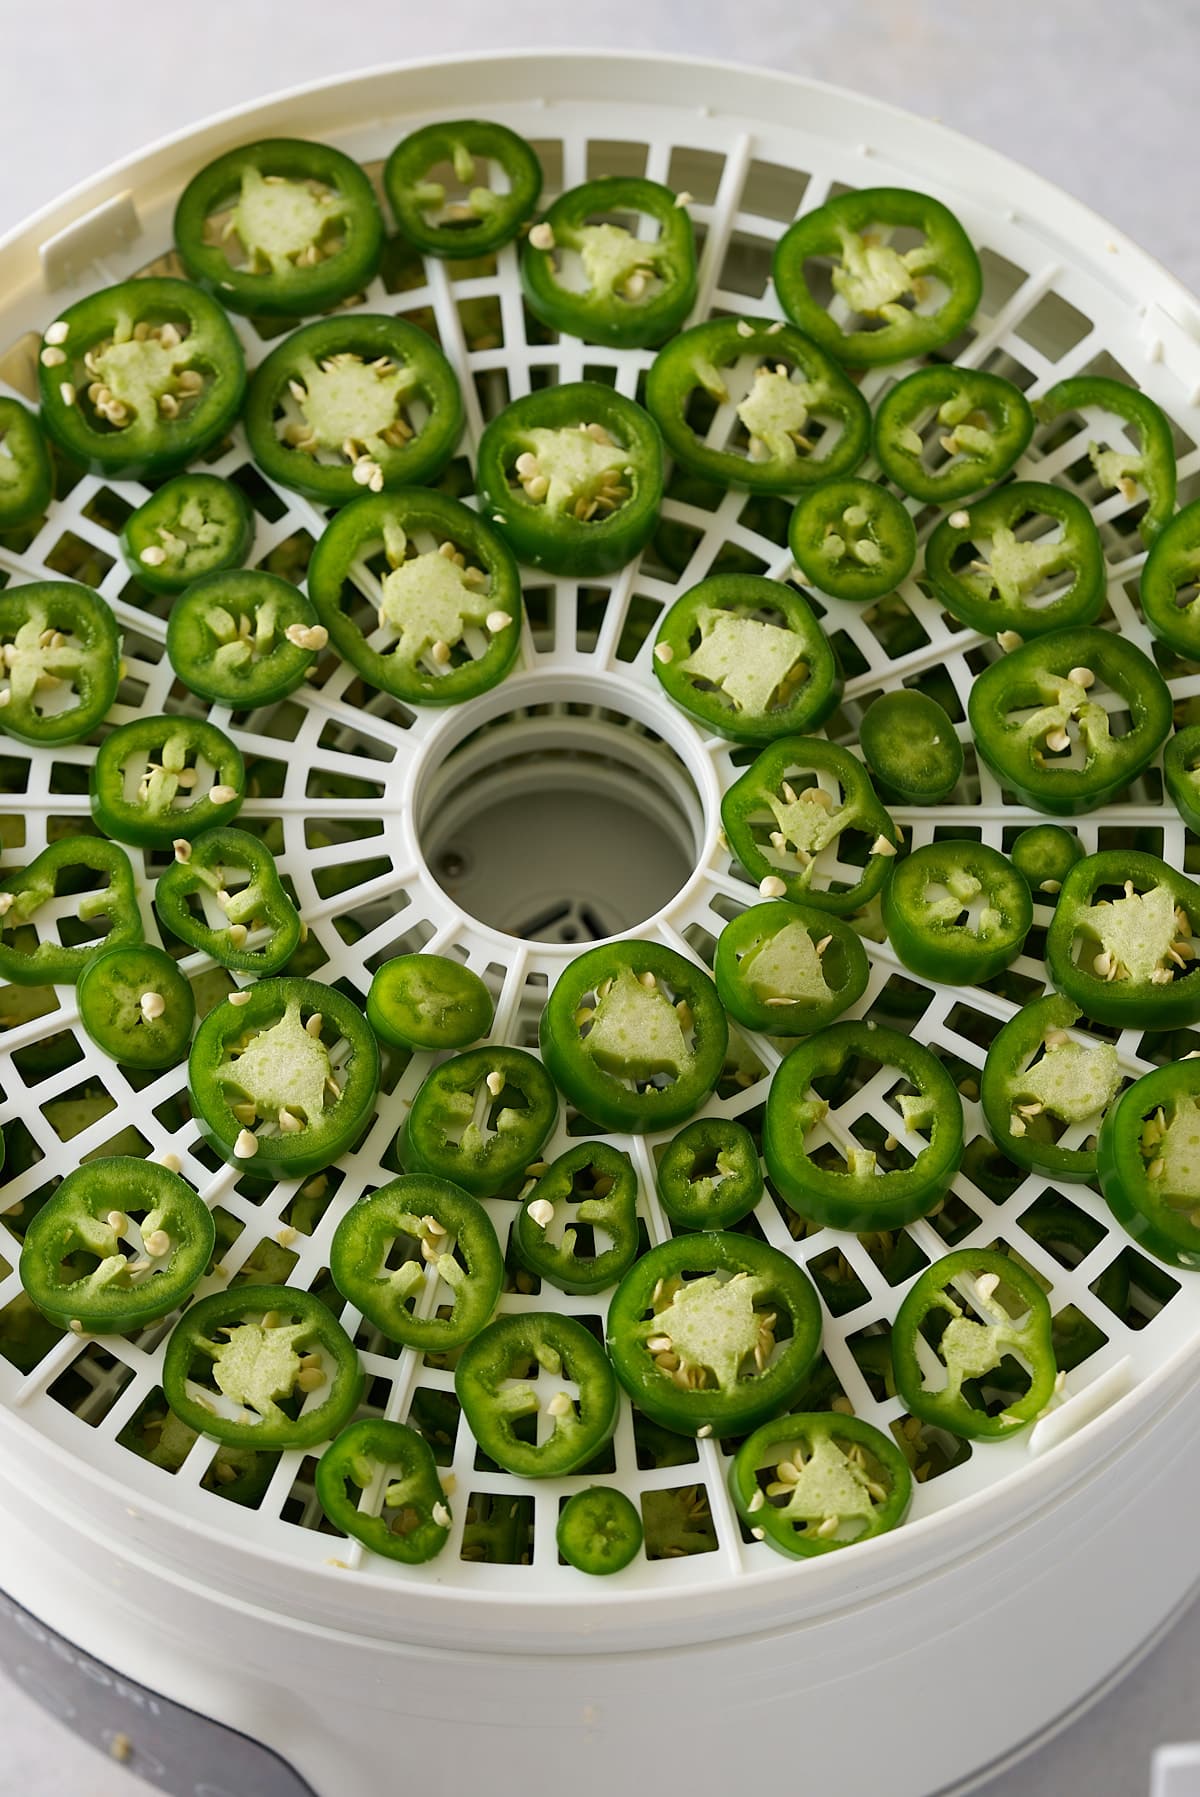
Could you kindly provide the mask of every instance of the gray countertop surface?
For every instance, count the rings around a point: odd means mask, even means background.
[[[804,5],[794,0],[691,0],[607,0],[584,7],[571,0],[461,0],[452,8],[367,0],[339,9],[326,0],[289,0],[285,9],[255,0],[207,0],[202,7],[63,0],[42,7],[12,0],[0,77],[0,232],[106,164],[209,114],[298,83],[385,62],[496,47],[603,47],[693,52],[824,79],[938,118],[1016,158],[1098,209],[1194,288],[1200,285],[1200,236],[1195,227],[1196,84],[1200,61],[1200,7],[1181,0],[850,0]],[[987,1786],[986,1797],[1144,1797],[1154,1745],[1200,1736],[1200,1609],[1192,1608],[1143,1664],[1084,1717],[1034,1755]],[[25,1696],[0,1679],[0,1732],[6,1744],[2,1791],[45,1797],[133,1797],[146,1787],[50,1722]]]

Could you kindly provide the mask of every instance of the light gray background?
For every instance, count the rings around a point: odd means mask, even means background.
[[[142,0],[0,0],[7,26],[0,76],[0,234],[74,183],[157,137],[220,110],[304,81],[405,58],[504,47],[609,47],[687,51],[819,77],[936,117],[1008,153],[1093,205],[1194,287],[1200,287],[1200,245],[1195,198],[1200,10],[1191,0],[795,0],[480,0],[416,6],[406,0]],[[1082,1722],[987,1790],[987,1797],[1142,1797],[1148,1789],[1150,1752],[1162,1740],[1200,1738],[1200,1610],[1194,1609],[1144,1665]],[[0,1736],[5,1742],[2,1792],[46,1797],[133,1797],[147,1788],[80,1745],[0,1679]],[[868,1749],[863,1761],[863,1793],[886,1766],[886,1744]],[[937,1691],[931,1687],[927,1712],[913,1726],[938,1727]],[[980,1700],[1004,1703],[999,1690]]]

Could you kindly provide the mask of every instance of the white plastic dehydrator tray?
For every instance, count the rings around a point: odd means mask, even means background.
[[[1194,1383],[1200,1345],[1200,1283],[1181,1275],[1165,1304],[1142,1292],[1133,1318],[1118,1318],[1093,1290],[1108,1263],[1133,1249],[1096,1194],[1076,1185],[1063,1193],[1102,1233],[1081,1265],[1066,1269],[1022,1229],[1022,1216],[1052,1183],[1031,1174],[999,1205],[962,1174],[942,1215],[909,1230],[928,1260],[954,1246],[1006,1242],[1051,1282],[1052,1309],[1075,1305],[1107,1339],[1067,1380],[1062,1403],[1029,1433],[973,1452],[918,1484],[911,1520],[897,1533],[819,1562],[792,1564],[746,1537],[729,1502],[722,1445],[699,1441],[690,1465],[640,1468],[625,1400],[607,1474],[639,1503],[651,1489],[691,1489],[704,1551],[635,1563],[616,1580],[591,1580],[558,1562],[553,1536],[561,1500],[580,1480],[525,1481],[475,1467],[475,1444],[460,1417],[452,1467],[455,1528],[441,1557],[420,1569],[383,1562],[323,1530],[305,1455],[284,1453],[259,1507],[246,1510],[201,1485],[216,1450],[201,1439],[175,1475],[150,1465],[117,1439],[157,1390],[165,1327],[131,1340],[63,1338],[29,1374],[0,1359],[0,1434],[52,1512],[136,1541],[138,1558],[309,1621],[388,1638],[480,1647],[512,1637],[545,1647],[698,1641],[815,1617],[944,1569],[1101,1475]],[[533,1047],[544,995],[572,954],[597,932],[649,936],[707,963],[727,916],[756,897],[719,837],[719,796],[737,772],[730,744],[707,738],[661,696],[649,659],[658,616],[734,542],[781,580],[792,568],[785,544],[743,522],[748,497],[730,492],[712,512],[668,498],[664,514],[692,534],[691,560],[677,579],[647,561],[583,584],[530,573],[519,669],[484,699],[441,713],[363,693],[350,668],[323,657],[319,679],[270,713],[211,715],[264,770],[270,796],[248,798],[242,817],[277,824],[300,909],[324,959],[314,976],[363,996],[379,958],[420,948],[463,957],[496,993],[495,1039]],[[717,313],[782,316],[768,281],[771,247],[793,217],[845,187],[895,183],[931,190],[956,212],[983,257],[985,298],[954,359],[1004,374],[1033,395],[1072,373],[1123,373],[1157,400],[1177,428],[1181,504],[1200,491],[1200,354],[1194,302],[1140,250],[1038,178],[937,126],[835,90],[731,68],[602,55],[495,58],[376,73],[283,98],[170,141],[79,190],[0,246],[1,389],[31,398],[41,331],[72,298],[138,272],[169,268],[171,210],[186,178],[219,151],[261,135],[297,134],[330,140],[375,171],[403,132],[434,117],[492,116],[532,139],[546,167],[546,197],[599,173],[643,173],[689,193],[702,255],[695,320]],[[297,1181],[252,1193],[171,1116],[184,1068],[133,1086],[79,1028],[72,988],[0,1038],[0,1126],[30,1132],[40,1159],[2,1189],[6,1210],[132,1128],[147,1155],[176,1154],[188,1179],[241,1229],[203,1295],[289,1229]],[[468,462],[487,418],[539,382],[609,377],[631,398],[652,355],[530,337],[512,245],[483,276],[428,261],[412,286],[373,281],[361,306],[431,323],[464,389]],[[893,809],[916,847],[940,830],[972,829],[1003,850],[1034,815],[1008,800],[972,753],[964,703],[987,640],[954,624],[912,579],[899,592],[925,640],[895,660],[872,625],[880,610],[820,599],[825,626],[849,662],[845,699],[828,732],[854,746],[860,712],[875,695],[935,666],[947,668],[962,706],[966,773],[949,806]],[[128,673],[111,718],[200,706],[173,684],[161,620],[143,607],[116,545],[112,493],[136,505],[146,491],[86,476],[20,554],[0,549],[8,581],[83,575],[110,601],[124,632]],[[806,1265],[841,1254],[862,1289],[851,1309],[825,1319],[824,1350],[854,1411],[882,1428],[903,1427],[903,1405],[871,1393],[849,1339],[894,1315],[900,1299],[858,1238],[825,1230],[797,1242],[769,1194],[754,1215],[765,1239]],[[1141,546],[1124,501],[1082,478],[1087,431],[1045,454],[1040,431],[1017,473],[1070,486],[1091,504],[1109,559],[1109,626],[1150,648],[1135,602]],[[333,1227],[357,1197],[385,1179],[379,1165],[430,1062],[418,1056],[380,1100],[366,1141],[331,1174],[327,1206],[309,1233],[288,1240],[291,1284],[309,1287],[324,1273]],[[78,778],[94,751],[81,745],[46,754],[3,745],[21,772],[2,808],[6,864],[31,861],[58,820],[88,818]],[[1077,820],[1084,848],[1147,847],[1182,868],[1186,834],[1153,768],[1123,801]],[[912,1033],[977,1080],[989,1028],[1014,1008],[995,992],[929,987]],[[403,1420],[419,1387],[453,1392],[452,1374],[387,1346],[346,1309],[367,1372],[369,1408]],[[463,1522],[474,1494],[532,1503],[531,1563],[485,1564],[461,1556]],[[257,474],[255,564],[282,553],[299,572],[323,514]],[[785,1045],[737,1037],[742,1074],[707,1109],[732,1117],[759,1108]],[[853,1015],[882,1015],[891,981],[914,983],[885,943],[868,942],[872,979]],[[650,1241],[671,1233],[654,1195],[654,1139],[630,1139]],[[113,1108],[66,1141],[54,1127],[63,1099],[84,1092],[108,1094]],[[543,1305],[602,1321],[606,1299],[506,1291],[502,1310]],[[24,1049],[68,1032],[76,1045],[70,1066],[40,1081]],[[0,1216],[0,1314],[19,1297],[18,1244]],[[1154,1041],[1127,1030],[1117,1048],[1131,1076],[1153,1065]],[[251,462],[240,428],[210,467],[232,476]],[[234,318],[252,367],[270,347],[249,320]],[[1042,962],[1030,954],[1014,963],[1032,998],[1044,988]],[[842,1123],[867,1104],[893,1121],[878,1082],[851,1102]],[[1171,665],[1175,699],[1200,695],[1200,676]],[[985,1133],[970,1084],[964,1094],[967,1144]],[[872,401],[904,368],[867,372],[862,389]],[[148,867],[141,895],[147,939],[157,940]],[[503,1245],[516,1204],[488,1201]],[[345,797],[344,779],[374,783],[369,796]],[[546,1157],[568,1145],[566,1110]],[[1031,948],[1051,915],[1039,901]]]

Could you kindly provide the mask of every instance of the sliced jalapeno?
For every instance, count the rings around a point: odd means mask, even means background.
[[[19,985],[73,984],[90,961],[103,951],[141,943],[143,932],[133,871],[126,853],[115,843],[88,836],[72,836],[51,844],[24,869],[7,874],[0,882],[0,976]],[[69,893],[75,894],[74,917],[57,915],[61,907],[54,902]]]
[[[442,1551],[448,1538],[451,1516],[431,1449],[416,1431],[406,1425],[371,1416],[347,1425],[319,1458],[315,1476],[317,1496],[331,1523],[374,1553],[410,1565],[426,1563]]]
[[[452,260],[488,256],[515,237],[536,208],[542,185],[542,167],[530,144],[515,132],[493,121],[456,120],[425,126],[409,134],[392,151],[383,170],[384,189],[401,233],[423,253]],[[491,162],[497,165],[504,178],[504,191],[499,191],[487,181]]]
[[[607,1575],[621,1570],[636,1558],[642,1547],[644,1532],[638,1510],[624,1493],[613,1487],[592,1486],[571,1496],[560,1511],[555,1540],[562,1558],[578,1570],[594,1576]]]
[[[912,1476],[904,1455],[889,1437],[857,1417],[832,1413],[790,1414],[763,1425],[741,1444],[730,1470],[730,1488],[740,1516],[753,1535],[789,1556],[807,1558],[837,1550],[886,1532],[903,1522],[911,1500]]]
[[[902,963],[924,978],[959,986],[974,985],[995,977],[1019,955],[1033,921],[1033,905],[1027,882],[1006,857],[983,842],[948,840],[927,844],[895,863],[883,895],[883,918],[891,943]]]
[[[592,1294],[614,1285],[636,1258],[639,1247],[637,1212],[637,1176],[628,1155],[603,1141],[581,1143],[559,1156],[522,1197],[514,1227],[514,1242],[522,1261],[535,1275],[571,1294]]]
[[[1034,413],[1021,391],[1007,380],[984,371],[945,365],[920,369],[899,381],[882,399],[875,414],[874,449],[884,473],[905,492],[929,504],[947,504],[969,497],[1003,478],[1027,448],[1034,429]]]
[[[174,1066],[186,1058],[195,1010],[192,988],[169,956],[153,945],[139,944],[105,949],[86,964],[79,978],[77,993],[81,1021],[92,1040],[114,1060],[126,1066],[155,1069]]]
[[[758,1152],[750,1132],[734,1119],[706,1116],[686,1125],[665,1148],[657,1170],[657,1191],[670,1221],[688,1230],[727,1230],[750,1213],[761,1198],[764,1187]]]
[[[1059,629],[1093,624],[1103,608],[1106,586],[1105,564],[1099,536],[1088,508],[1077,496],[1043,482],[1013,482],[939,521],[926,546],[925,571],[939,599],[957,619],[987,634],[1013,631],[1024,640]]]
[[[1195,1061],[1185,1060],[1153,1070],[1130,1085],[1108,1111],[1101,1126],[1097,1154],[1099,1180],[1106,1202],[1125,1230],[1155,1257],[1177,1267],[1200,1270],[1200,1158],[1196,1150],[1200,1129],[1200,1071]]]
[[[768,1035],[789,1037],[810,1034],[831,1023],[862,996],[870,974],[866,953],[855,931],[827,910],[775,899],[749,908],[727,924],[718,939],[714,971],[719,997],[730,1015],[745,1027]]]
[[[215,703],[238,711],[277,702],[301,686],[318,653],[328,643],[328,630],[318,621],[312,604],[291,582],[259,569],[215,573],[194,582],[173,604],[167,626],[167,655],[186,688]]]
[[[395,1047],[439,1051],[463,1049],[489,1033],[495,1012],[491,994],[479,975],[453,959],[422,952],[388,959],[374,973],[367,1001],[367,1017],[379,1038]]]
[[[0,530],[8,530],[28,523],[45,513],[52,497],[53,473],[48,450],[38,418],[16,399],[4,395],[0,399]]]
[[[89,588],[64,581],[47,581],[9,587],[0,594],[0,721],[5,732],[23,742],[47,747],[84,740],[103,719],[115,700],[120,678],[121,640],[113,613],[103,599]]]
[[[789,523],[789,549],[800,571],[818,590],[848,601],[872,601],[890,593],[910,574],[916,558],[916,534],[912,516],[898,498],[873,481],[851,477],[824,481],[800,496]]]
[[[1066,1181],[1094,1181],[1097,1168],[1096,1141],[1102,1122],[1124,1081],[1114,1045],[1072,1030],[1081,1018],[1078,1005],[1056,994],[1033,1001],[1010,1018],[990,1044],[980,1084],[980,1096],[988,1128],[998,1147],[1017,1165]]]
[[[556,1477],[574,1472],[591,1460],[612,1434],[619,1408],[616,1382],[603,1348],[580,1321],[548,1311],[498,1317],[461,1352],[455,1374],[455,1391],[479,1448],[504,1470],[526,1478]],[[561,1380],[573,1383],[577,1396],[555,1386]],[[537,1369],[549,1376],[543,1382]]]
[[[142,586],[154,593],[178,593],[203,576],[241,566],[249,553],[255,533],[251,506],[239,487],[224,479],[207,473],[187,473],[168,481],[128,517],[121,534],[121,547],[130,568]]]
[[[91,771],[90,792],[93,817],[108,835],[135,845],[160,848],[231,821],[241,806],[245,787],[245,767],[239,749],[220,729],[205,720],[167,715],[137,719],[114,729],[101,745]]]
[[[947,798],[959,781],[964,765],[963,749],[951,720],[939,702],[916,689],[902,688],[874,698],[860,721],[860,745],[869,768],[879,782],[885,796],[909,804],[936,804]]]
[[[280,880],[274,857],[260,840],[237,828],[219,828],[202,833],[166,868],[155,886],[155,907],[165,928],[186,945],[208,954],[220,964],[240,972],[267,975],[280,973],[301,941],[301,921]]]
[[[406,1171],[424,1173],[450,1181],[476,1196],[489,1196],[505,1190],[535,1161],[557,1118],[557,1099],[551,1077],[536,1058],[520,1049],[487,1045],[442,1062],[426,1078],[412,1102],[396,1147]]]
[[[1054,425],[1068,415],[1078,414],[1089,427],[1098,429],[1098,437],[1088,443],[1088,457],[1102,486],[1119,491],[1127,503],[1135,504],[1144,499],[1145,509],[1138,524],[1144,541],[1149,545],[1170,520],[1175,503],[1176,465],[1171,426],[1160,408],[1144,393],[1122,381],[1095,375],[1071,377],[1054,385],[1033,404],[1037,420]],[[1133,428],[1137,437],[1137,447],[1107,441],[1112,432],[1100,431],[1099,419],[1114,416]]]

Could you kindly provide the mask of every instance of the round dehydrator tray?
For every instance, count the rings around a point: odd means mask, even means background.
[[[907,1232],[926,1261],[954,1246],[1005,1243],[1049,1281],[1054,1312],[1075,1305],[1104,1340],[1067,1378],[1061,1402],[1033,1430],[1002,1444],[925,1443],[911,1521],[895,1534],[820,1563],[788,1563],[745,1534],[728,1499],[726,1449],[709,1439],[676,1467],[643,1466],[627,1400],[603,1471],[535,1484],[480,1465],[461,1415],[452,1454],[454,1532],[438,1560],[415,1570],[374,1558],[323,1528],[307,1455],[284,1452],[256,1508],[225,1499],[204,1438],[172,1475],[124,1444],[158,1394],[166,1324],[133,1339],[62,1337],[30,1367],[11,1219],[20,1205],[87,1155],[173,1153],[224,1226],[221,1271],[199,1293],[245,1275],[322,1284],[334,1226],[356,1199],[399,1169],[388,1152],[430,1057],[391,1070],[365,1140],[319,1182],[252,1185],[205,1150],[186,1111],[185,1068],[137,1079],[105,1058],[80,1028],[73,989],[0,992],[0,1119],[10,1146],[0,1219],[0,1402],[8,1453],[54,1468],[76,1503],[142,1518],[167,1559],[184,1564],[181,1530],[217,1582],[262,1574],[288,1602],[417,1639],[462,1605],[505,1599],[597,1629],[635,1597],[639,1623],[701,1607],[711,1630],[889,1585],[1073,1485],[1191,1377],[1200,1344],[1200,1280],[1147,1267],[1094,1191],[1074,1185],[1061,1195],[1089,1220],[1095,1243],[1077,1267],[1062,1266],[1023,1226],[1053,1182],[1015,1172],[998,1203],[963,1171],[940,1212]],[[312,974],[364,999],[375,966],[417,948],[461,957],[496,995],[495,1039],[534,1048],[545,993],[583,941],[609,933],[646,936],[709,964],[723,923],[757,896],[722,844],[718,800],[747,755],[703,733],[664,699],[650,667],[656,620],[733,543],[773,578],[788,579],[787,508],[729,492],[712,511],[668,497],[663,511],[689,558],[675,573],[650,552],[610,579],[524,578],[527,619],[518,669],[487,697],[451,711],[407,710],[325,655],[317,679],[281,705],[249,715],[208,714],[239,743],[257,778],[238,822],[270,835],[308,926]],[[928,189],[953,208],[982,254],[985,297],[952,359],[1005,375],[1033,395],[1065,376],[1095,371],[1127,377],[1156,399],[1176,427],[1182,502],[1200,492],[1200,358],[1193,301],[1141,251],[1042,181],[937,126],[848,94],[746,70],[604,55],[497,58],[370,74],[280,99],[172,140],[79,190],[0,248],[0,390],[33,399],[41,330],[76,296],[135,273],[172,272],[170,211],[187,177],[225,147],[275,133],[330,139],[378,176],[384,156],[414,123],[472,114],[496,118],[532,139],[546,169],[547,196],[600,173],[642,173],[689,193],[701,251],[696,320],[715,314],[781,315],[768,279],[772,247],[791,219],[845,188],[890,183]],[[591,377],[635,398],[651,355],[553,339],[526,315],[512,245],[483,274],[391,256],[358,305],[419,322],[446,350],[464,390],[463,491],[483,423],[534,386]],[[995,647],[947,617],[915,577],[879,606],[816,600],[848,678],[828,735],[854,747],[860,713],[876,694],[943,667],[957,692],[967,770],[947,805],[893,810],[913,846],[968,831],[1001,850],[1033,819],[977,764],[965,720],[967,689]],[[2,579],[82,578],[108,599],[125,634],[126,671],[112,723],[163,709],[201,715],[166,661],[164,610],[130,578],[114,533],[144,487],[82,477],[22,548],[0,545]],[[1051,909],[1039,896],[1029,948],[1002,980],[968,991],[926,984],[905,972],[887,944],[868,939],[871,982],[852,1015],[902,1024],[952,1066],[964,1095],[967,1145],[984,1141],[977,1082],[990,1034],[1046,981],[1038,951]],[[889,1286],[871,1240],[824,1229],[795,1239],[795,1219],[768,1192],[747,1228],[834,1281],[842,1299],[825,1318],[824,1350],[842,1394],[872,1424],[903,1432],[905,1409],[859,1370],[857,1342],[893,1317],[905,1288]],[[618,1485],[643,1507],[653,1491],[676,1492],[687,1552],[637,1559],[617,1580],[591,1581],[558,1560],[553,1536],[562,1498],[587,1480]],[[9,867],[88,822],[86,744],[43,753],[4,743],[1,838]],[[1016,472],[1077,490],[1093,511],[1108,559],[1108,627],[1154,651],[1135,603],[1142,546],[1124,498],[1102,495],[1087,463],[1085,430],[1047,450],[1041,430]],[[302,577],[325,515],[254,470],[240,426],[206,465],[246,484],[258,528],[251,560]],[[1189,843],[1154,766],[1124,799],[1076,821],[1085,849],[1147,848],[1182,868]],[[419,1391],[453,1395],[452,1369],[394,1350],[347,1307],[342,1318],[363,1355],[370,1412],[405,1419]],[[704,1114],[756,1113],[786,1045],[734,1032],[730,1070]],[[522,1507],[530,1527],[512,1564],[463,1557],[463,1519],[479,1504]],[[629,1139],[649,1241],[671,1234],[655,1195],[656,1138]],[[509,1277],[502,1311],[547,1305],[603,1324],[606,1298],[520,1291]],[[1116,1044],[1131,1077],[1164,1055],[1157,1038],[1126,1030]],[[1097,1292],[1114,1260],[1130,1268],[1131,1305],[1117,1315]],[[147,939],[156,941],[153,856],[134,851]],[[879,1078],[840,1111],[896,1122]],[[233,318],[252,367],[281,333]],[[1162,666],[1177,702],[1200,694],[1200,675],[1176,660]],[[212,992],[233,981],[192,954],[183,968]],[[505,1245],[517,1205],[491,1199],[488,1210]],[[905,367],[864,375],[872,401]],[[572,1113],[566,1107],[546,1156],[568,1146]]]

